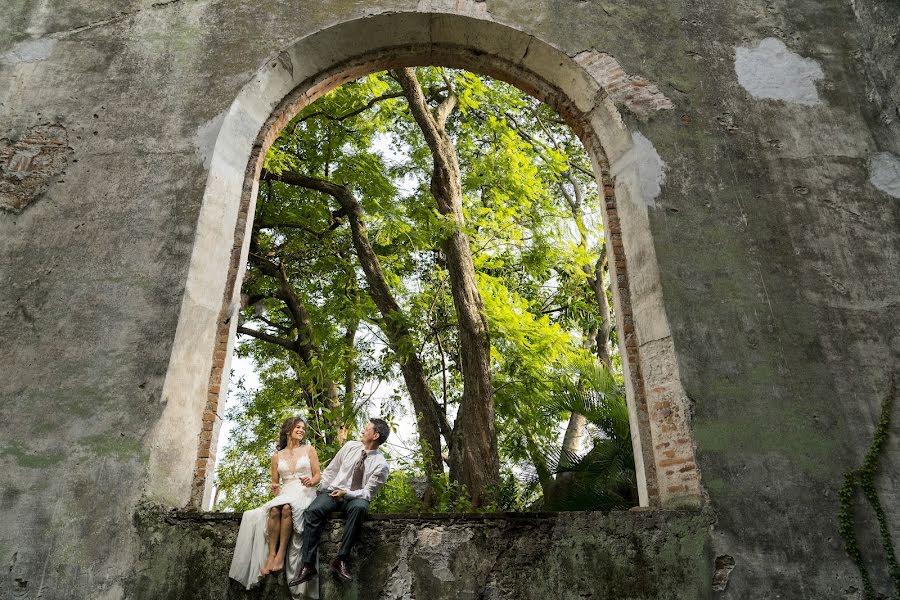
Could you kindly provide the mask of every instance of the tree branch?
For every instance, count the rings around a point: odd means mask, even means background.
[[[403,96],[403,92],[391,92],[373,98],[363,106],[338,116],[332,115],[325,111],[317,111],[308,114],[298,120],[298,124],[313,118],[320,116],[332,121],[340,122],[352,117],[360,114],[371,108],[381,102],[390,99],[398,98]]]
[[[290,332],[291,328],[279,324],[272,321],[268,319],[262,315],[255,315],[254,319],[258,319],[267,325],[273,328],[285,333]]]
[[[250,328],[239,326],[237,329],[237,333],[251,336],[257,339],[280,346],[290,351],[295,352],[297,351],[296,345],[293,341],[275,336]]]
[[[434,154],[436,149],[442,142],[442,132],[427,104],[424,94],[416,76],[414,68],[405,68],[394,71],[395,77],[403,89],[409,105],[412,115],[422,130],[428,144]]]
[[[291,185],[299,186],[308,189],[321,192],[331,196],[338,200],[342,208],[339,212],[345,214],[347,213],[346,207],[341,200],[350,197],[352,200],[352,195],[348,189],[343,186],[326,179],[312,177],[292,171],[285,171],[279,175],[269,172],[264,172],[263,178],[282,182]]]
[[[551,149],[549,145],[529,134],[523,127],[519,125],[515,117],[507,112],[502,115],[511,125],[511,127],[522,139],[530,144],[540,158],[549,164],[553,162],[545,155],[538,148]],[[567,163],[569,167],[584,174],[593,179],[595,176],[591,169],[583,166],[568,158]],[[483,112],[479,111],[471,111],[475,114],[481,117],[482,121],[486,120]],[[550,140],[555,144],[555,140]]]
[[[281,228],[302,230],[317,238],[322,238],[334,231],[344,224],[343,217],[347,214],[341,209],[331,213],[332,220],[327,229],[319,231],[297,221],[283,221],[279,222],[260,219],[258,226],[261,229]],[[280,179],[276,176],[266,173],[263,179],[269,182]]]
[[[316,111],[304,116],[298,120],[297,125],[310,119],[318,117],[323,117],[331,121],[337,122],[341,122],[358,115],[373,107],[377,104],[386,100],[403,97],[405,93],[401,92],[391,92],[375,97],[370,100],[363,106],[338,116],[332,115],[325,111]],[[428,89],[429,96],[433,97],[449,88],[437,87]]]
[[[447,76],[445,70],[441,68],[441,74],[449,92],[447,97],[440,103],[435,112],[435,121],[441,129],[444,129],[447,120],[457,104],[458,98],[450,80]]]
[[[297,340],[292,349],[299,354],[305,363],[309,364],[313,353],[319,354],[318,349],[313,346],[310,334],[311,330],[311,321],[303,304],[293,290],[282,265],[278,265],[266,258],[251,252],[248,257],[264,274],[278,280],[279,288],[276,297],[285,303],[297,330]]]

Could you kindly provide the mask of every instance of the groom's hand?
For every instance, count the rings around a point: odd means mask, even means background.
[[[341,489],[335,489],[330,492],[330,497],[337,499],[341,499],[345,496],[346,492],[345,490]]]

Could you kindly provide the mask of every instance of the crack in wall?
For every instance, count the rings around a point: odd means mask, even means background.
[[[184,0],[170,0],[166,1],[153,3],[149,8],[142,8],[126,11],[121,11],[113,16],[101,19],[67,29],[46,32],[41,37],[49,37],[57,39],[63,39],[72,35],[101,27],[121,21],[145,12],[148,10],[158,10],[181,4]],[[213,3],[217,0],[209,0],[205,3]]]

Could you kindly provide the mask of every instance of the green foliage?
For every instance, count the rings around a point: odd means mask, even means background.
[[[248,270],[242,289],[247,304],[241,311],[242,326],[261,335],[241,335],[237,353],[252,359],[263,381],[259,391],[241,393],[238,407],[228,416],[236,425],[219,467],[217,483],[225,495],[219,506],[239,510],[267,497],[269,456],[280,419],[289,414],[305,415],[323,463],[336,451],[338,426],[353,431],[370,411],[398,418],[411,415],[407,390],[397,385],[399,361],[414,353],[420,358],[440,406],[451,418],[462,394],[461,360],[455,311],[442,244],[455,225],[437,212],[429,187],[433,158],[392,74],[382,71],[338,87],[299,113],[283,130],[265,157],[265,171],[275,174],[298,173],[348,187],[362,206],[367,233],[411,335],[396,349],[386,347],[382,319],[370,298],[345,217],[334,199],[317,191],[272,180],[260,183]],[[491,364],[503,476],[491,507],[497,511],[542,506],[541,491],[526,475],[542,459],[559,473],[559,435],[572,411],[589,409],[593,448],[582,456],[565,457],[566,474],[579,464],[574,491],[596,499],[609,490],[609,498],[584,506],[627,506],[629,466],[621,450],[631,444],[620,392],[579,404],[562,387],[595,352],[582,341],[602,320],[588,280],[603,248],[599,195],[584,148],[555,112],[512,86],[464,71],[423,67],[416,72],[432,109],[453,93],[459,105],[446,122],[461,165],[463,210],[491,338]],[[420,510],[415,489],[424,470],[420,451],[396,469],[372,508],[381,512]],[[466,494],[444,475],[433,480],[437,510],[467,510]],[[286,284],[307,314],[300,324],[283,291]],[[376,404],[369,396],[383,383],[395,390]]]
[[[846,551],[859,570],[863,584],[864,593],[867,600],[874,600],[876,595],[867,567],[857,540],[855,510],[857,491],[861,489],[863,494],[875,514],[883,547],[888,564],[888,570],[892,583],[894,596],[900,597],[900,565],[897,560],[889,525],[879,497],[875,482],[880,456],[886,443],[890,427],[891,410],[896,392],[896,381],[892,379],[890,390],[882,404],[882,412],[871,443],[861,467],[850,471],[845,474],[843,483],[838,493],[840,506],[838,516],[839,533],[844,541]]]
[[[592,447],[584,456],[553,447],[544,457],[548,467],[557,477],[552,498],[545,497],[544,508],[554,510],[609,510],[626,509],[638,504],[636,473],[627,406],[623,387],[609,371],[597,363],[584,362],[578,365],[578,379],[574,381],[563,381],[549,398],[542,408],[552,414],[576,412],[585,416],[591,427]]]
[[[422,501],[417,495],[410,480],[415,476],[405,469],[391,471],[386,483],[372,501],[370,507],[370,513],[411,513],[422,512]]]
[[[243,511],[261,504],[270,498],[270,478],[271,458],[275,451],[280,424],[288,417],[298,415],[308,419],[308,439],[316,449],[320,459],[325,464],[339,449],[336,442],[327,443],[320,431],[322,420],[315,415],[310,419],[310,411],[302,409],[301,390],[292,379],[278,376],[270,370],[263,372],[264,384],[256,393],[248,392],[240,381],[236,386],[238,403],[226,416],[234,425],[220,461],[216,474],[216,486],[220,491],[220,498],[214,509]]]
[[[435,506],[432,512],[472,512],[473,509],[468,492],[464,486],[450,480],[448,475],[445,473],[439,475],[433,479],[433,486],[436,496]]]
[[[529,486],[508,466],[501,471],[500,485],[495,489],[488,490],[488,494],[492,499],[482,512],[526,512],[532,509],[539,501],[540,496],[534,486]]]

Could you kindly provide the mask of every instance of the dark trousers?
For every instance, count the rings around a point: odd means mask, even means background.
[[[303,564],[314,564],[322,533],[326,525],[328,516],[332,512],[339,511],[347,515],[340,548],[337,557],[343,559],[347,559],[358,536],[361,525],[368,513],[369,501],[361,498],[355,498],[347,500],[338,500],[329,496],[329,491],[319,491],[316,498],[306,509],[304,513],[303,540]]]

